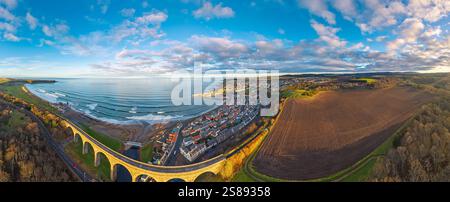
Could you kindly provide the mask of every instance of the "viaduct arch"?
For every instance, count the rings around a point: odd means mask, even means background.
[[[84,155],[91,149],[93,150],[95,166],[99,166],[100,164],[101,155],[105,157],[109,161],[110,165],[111,180],[115,180],[117,176],[117,164],[125,167],[131,176],[132,182],[136,182],[142,176],[147,176],[150,181],[162,182],[177,181],[194,182],[198,177],[204,173],[212,173],[217,175],[223,167],[226,159],[225,155],[220,155],[214,158],[199,163],[183,166],[162,166],[154,165],[138,161],[128,157],[118,152],[113,150],[99,142],[70,121],[61,117],[63,119],[62,124],[71,130],[74,137],[74,141],[81,141]]]

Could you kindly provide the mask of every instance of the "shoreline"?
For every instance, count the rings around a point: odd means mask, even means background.
[[[108,122],[100,119],[96,117],[91,116],[72,107],[61,103],[52,103],[38,95],[37,95],[25,85],[23,85],[23,89],[29,94],[34,97],[50,104],[53,106],[65,116],[71,120],[82,125],[84,125],[96,131],[117,139],[122,142],[131,141],[135,141],[144,144],[148,143],[158,132],[176,123],[176,121],[171,121],[155,123],[149,123],[144,121],[140,121],[136,120],[135,123],[124,124]]]
[[[51,102],[38,94],[34,93],[32,89],[28,88],[27,84],[23,84],[23,89],[25,92],[36,98],[48,103],[58,109],[63,115],[77,123],[87,126],[98,132],[119,140],[123,143],[128,141],[139,142],[143,144],[146,144],[150,142],[159,134],[163,131],[171,128],[175,126],[177,122],[185,123],[210,112],[216,110],[220,106],[215,106],[195,116],[184,116],[181,118],[157,121],[134,120],[130,119],[129,121],[117,121],[119,120],[109,121],[89,114],[79,110],[70,105],[60,102]]]
[[[186,116],[184,115],[165,115],[159,114],[149,113],[146,115],[140,116],[136,116],[124,117],[129,120],[118,120],[113,118],[103,117],[98,117],[87,112],[78,109],[69,104],[56,100],[57,98],[53,100],[37,93],[35,89],[30,89],[28,85],[33,85],[29,83],[23,85],[26,91],[32,95],[50,104],[55,105],[62,105],[66,106],[75,111],[89,118],[102,122],[109,124],[122,125],[148,125],[163,124],[167,124],[173,122],[183,122],[187,120],[201,116],[214,110],[220,106],[215,106],[207,110],[202,112],[199,114]],[[170,118],[165,118],[158,120],[150,120],[143,118],[138,117],[145,117],[150,115],[157,116],[165,116]]]

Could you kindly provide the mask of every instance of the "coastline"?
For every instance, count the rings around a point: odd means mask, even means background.
[[[126,124],[122,123],[118,123],[109,122],[87,114],[76,109],[70,106],[58,104],[57,102],[53,103],[45,99],[40,96],[35,94],[26,85],[22,85],[28,94],[50,104],[57,107],[63,115],[77,123],[83,125],[90,127],[94,130],[112,137],[122,141],[123,142],[128,141],[132,141],[139,142],[144,144],[148,142],[160,131],[175,124],[176,121],[171,121],[156,123],[151,123],[143,121],[133,120]]]
[[[89,109],[82,109],[75,107],[78,103],[73,103],[69,100],[70,101],[65,101],[57,100],[63,97],[67,96],[57,91],[55,92],[50,91],[45,88],[36,88],[29,83],[23,85],[27,91],[34,96],[39,98],[49,103],[56,105],[65,105],[69,107],[73,110],[86,116],[96,120],[112,124],[123,125],[143,125],[166,124],[172,122],[183,122],[190,119],[198,117],[213,110],[217,109],[218,106],[212,106],[208,109],[203,111],[199,111],[198,113],[186,115],[168,114],[164,112],[149,112],[145,114],[122,116],[116,118],[109,116],[98,116],[90,111],[93,110],[97,107],[97,103],[90,104]],[[106,106],[109,103],[105,102]]]

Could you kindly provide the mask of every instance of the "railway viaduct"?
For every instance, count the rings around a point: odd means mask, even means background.
[[[94,158],[94,163],[96,167],[100,165],[101,155],[104,155],[110,164],[111,180],[115,181],[117,177],[117,170],[119,165],[123,166],[130,174],[134,183],[142,176],[147,176],[153,179],[157,182],[165,182],[173,180],[182,180],[186,182],[194,182],[201,174],[208,173],[218,174],[222,169],[225,163],[226,158],[224,155],[220,155],[214,158],[199,163],[183,166],[159,166],[141,162],[128,157],[118,152],[113,150],[99,142],[81,129],[75,124],[64,118],[62,122],[66,128],[70,128],[74,137],[74,141],[82,141],[83,154],[85,154],[89,151],[89,147],[93,148]]]

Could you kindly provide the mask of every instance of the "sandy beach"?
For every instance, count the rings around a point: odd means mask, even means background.
[[[173,122],[151,124],[146,122],[138,122],[135,124],[118,124],[110,123],[93,118],[86,115],[82,113],[69,108],[65,108],[64,116],[77,123],[89,126],[91,128],[96,131],[110,136],[118,139],[124,142],[127,141],[132,141],[136,142],[145,143],[151,140],[157,134],[166,128],[174,124]]]
[[[68,106],[64,104],[59,104],[57,107],[64,110],[60,110],[63,116],[80,125],[88,126],[92,129],[96,131],[117,139],[123,142],[129,141],[138,142],[144,144],[154,139],[156,135],[162,133],[166,128],[174,126],[176,122],[172,121],[167,122],[155,123],[150,124],[150,123],[143,121],[136,121],[136,123],[130,124],[119,124],[111,123],[94,118],[87,115],[81,112],[75,110]],[[32,93],[26,87],[22,88],[29,94],[37,99],[47,102],[47,101]]]

